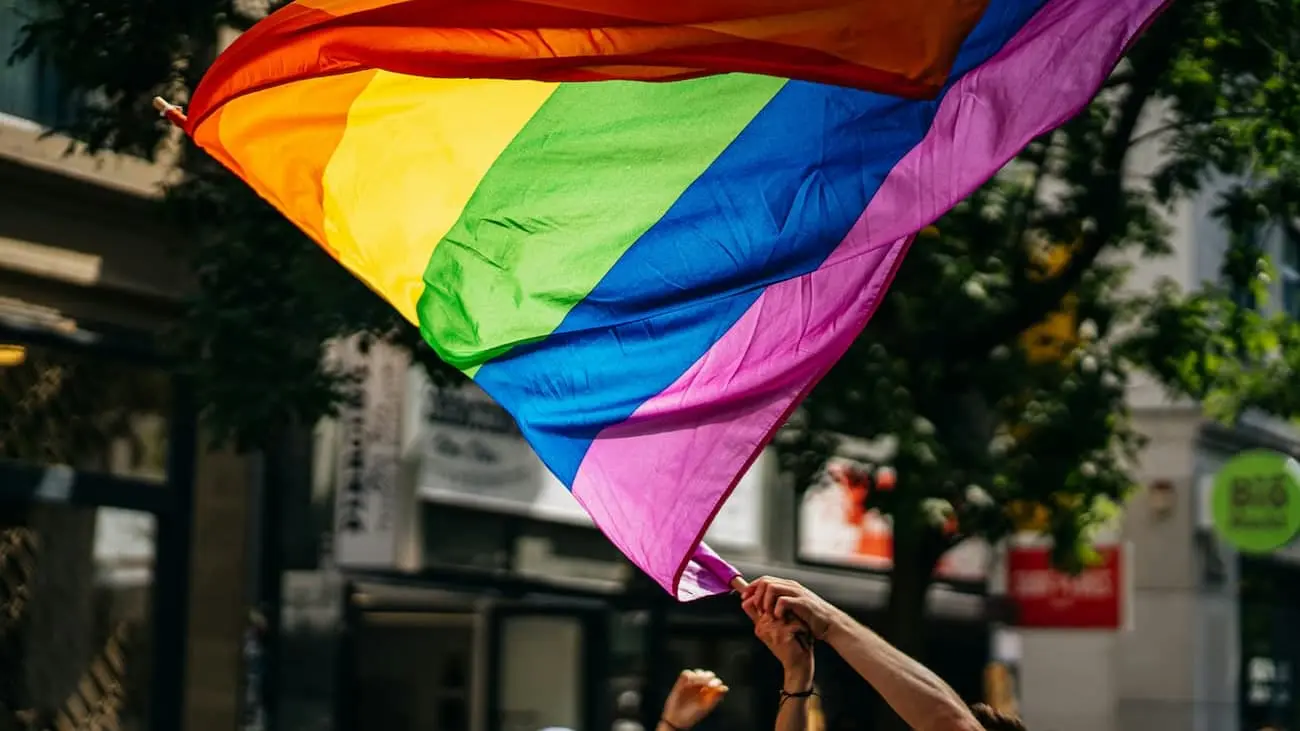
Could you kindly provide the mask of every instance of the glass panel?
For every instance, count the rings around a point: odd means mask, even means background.
[[[647,627],[650,620],[648,611],[630,611],[614,613],[609,626],[610,644],[609,707],[613,709],[614,720],[613,731],[645,731],[641,718],[647,711],[646,696],[647,657],[649,650],[647,643]]]
[[[1292,317],[1300,318],[1300,241],[1288,238],[1284,243],[1284,257],[1282,271],[1283,305],[1285,312]]]
[[[149,728],[147,714],[151,676],[152,626],[150,615],[154,549],[154,517],[122,510],[61,505],[31,507],[21,521],[12,521],[0,531],[0,728],[92,728],[143,731]]]
[[[52,70],[38,58],[30,58],[11,65],[6,62],[19,41],[21,28],[31,19],[34,0],[0,0],[0,113],[21,117],[46,127],[52,127],[67,121],[68,105],[61,85]]]
[[[757,710],[760,699],[771,701],[777,696],[776,686],[780,681],[779,666],[752,637],[739,634],[728,636],[715,633],[706,636],[697,634],[672,636],[668,644],[669,671],[674,674],[682,669],[699,668],[711,670],[724,680],[730,689],[726,701],[697,727],[703,731],[721,731],[725,729],[749,729],[762,727]]]
[[[1300,708],[1293,700],[1297,689],[1294,668],[1300,661],[1300,601],[1300,572],[1294,567],[1266,560],[1242,558],[1241,562],[1240,601],[1240,647],[1243,660],[1240,672],[1242,728],[1259,728],[1270,725],[1279,728],[1294,728],[1300,721]]]
[[[170,393],[170,381],[165,371],[85,352],[0,342],[0,414],[0,457],[42,464],[61,464],[138,480],[161,483],[165,481]]]
[[[648,611],[617,612],[610,622],[610,659],[613,676],[641,676],[646,672],[647,638],[647,626],[650,620]]]
[[[1251,310],[1258,309],[1259,304],[1250,289],[1235,282],[1229,283],[1231,289],[1230,294],[1231,299],[1239,308]],[[1244,248],[1253,249],[1259,249],[1261,239],[1259,230],[1254,229],[1241,233],[1241,244]]]
[[[431,503],[422,503],[417,507],[421,511],[423,546],[423,558],[425,566],[458,566],[489,570],[500,570],[509,566],[511,537],[507,530],[507,522],[496,515]]]
[[[475,627],[473,614],[461,613],[413,612],[409,613],[371,613],[363,618],[357,649],[358,655],[357,682],[358,715],[363,727],[393,731],[469,731],[475,690]]]

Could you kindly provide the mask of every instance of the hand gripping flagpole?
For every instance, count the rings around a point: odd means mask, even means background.
[[[801,625],[801,629],[796,632],[795,637],[798,642],[806,649],[811,650],[814,644],[814,636],[810,627],[801,619],[797,617],[793,619]],[[736,576],[729,583],[732,590],[740,594],[748,585],[748,582],[741,576]]]
[[[183,129],[187,121],[186,116],[181,108],[170,103],[161,97],[154,97],[152,101],[153,106],[160,114],[174,125]]]

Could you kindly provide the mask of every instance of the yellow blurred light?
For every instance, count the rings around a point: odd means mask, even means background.
[[[23,345],[4,344],[0,344],[0,367],[11,367],[20,365],[26,361],[26,349]]]
[[[1013,500],[1006,505],[1004,509],[1014,528],[1019,532],[1042,534],[1049,530],[1052,515],[1050,509],[1042,504],[1019,500]]]

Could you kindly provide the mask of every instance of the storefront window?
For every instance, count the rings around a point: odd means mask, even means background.
[[[610,643],[609,708],[613,710],[614,731],[645,731],[641,720],[647,711],[647,679],[649,670],[647,660],[649,652],[647,632],[651,614],[647,611],[627,611],[615,613],[610,620]]]
[[[150,515],[121,510],[44,504],[26,509],[21,521],[10,520],[0,531],[0,728],[110,728],[125,731],[149,730],[148,711],[152,634],[149,616],[153,578],[154,520]]]
[[[10,63],[0,62],[0,113],[16,116],[47,127],[68,122],[70,108],[67,89],[46,59],[37,56]],[[33,0],[0,0],[0,55],[7,62],[10,51],[18,45],[23,26],[35,17],[39,5]]]
[[[498,571],[509,567],[511,536],[508,525],[496,515],[439,504],[425,502],[418,505],[421,515],[424,565],[433,568],[451,566],[491,571]]]
[[[90,353],[0,341],[0,439],[0,458],[39,464],[59,464],[145,482],[164,483],[166,476],[170,382],[166,371]]]
[[[365,615],[359,628],[355,685],[345,690],[353,694],[358,714],[355,728],[391,731],[470,731],[473,700],[477,691],[475,684],[475,654],[476,626],[473,614],[450,606],[443,608],[430,604],[408,612],[372,612]]]
[[[759,718],[760,698],[769,701],[768,705],[774,708],[781,676],[778,665],[752,637],[738,632],[710,630],[701,627],[690,630],[675,627],[668,645],[668,657],[672,671],[691,668],[707,668],[714,672],[726,682],[730,690],[726,702],[697,727],[703,731],[721,731],[727,729],[750,729],[770,725]]]
[[[1282,278],[1283,307],[1286,314],[1293,318],[1300,319],[1300,240],[1288,236],[1283,242],[1284,250],[1283,261],[1281,269]]]
[[[1241,651],[1242,662],[1240,682],[1242,729],[1248,731],[1269,727],[1282,728],[1300,728],[1300,709],[1295,700],[1297,689],[1295,670],[1300,663],[1300,588],[1296,585],[1300,576],[1300,568],[1266,559],[1243,559],[1241,565],[1240,601]]]

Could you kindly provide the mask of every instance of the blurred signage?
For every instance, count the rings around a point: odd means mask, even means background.
[[[336,365],[358,375],[360,388],[356,402],[341,409],[336,421],[333,444],[335,509],[334,538],[334,558],[338,565],[357,567],[390,567],[396,562],[399,536],[398,514],[407,508],[400,504],[400,442],[402,410],[409,359],[403,350],[384,343],[373,343],[363,352],[358,337],[335,342],[329,355]]]
[[[1016,624],[1021,627],[1033,628],[1118,629],[1123,625],[1125,580],[1122,547],[1118,545],[1097,547],[1100,562],[1085,569],[1075,577],[1053,568],[1051,557],[1051,547],[1047,545],[1015,546],[1008,547],[1007,562],[1007,595],[1017,610],[1018,616]]]
[[[591,526],[590,518],[559,479],[555,477],[526,442],[510,414],[477,386],[470,384],[442,388],[433,386],[420,367],[409,368],[408,389],[419,397],[407,400],[403,440],[403,459],[413,464],[418,498],[431,502],[527,516],[541,520]],[[768,472],[766,459],[759,459],[738,485],[716,517],[705,539],[716,548],[753,551],[762,545],[762,481]]]
[[[850,459],[835,458],[830,461],[817,482],[805,492],[799,511],[799,559],[884,572],[891,570],[893,550],[892,525],[889,518],[874,510],[868,511],[864,508],[865,488],[852,480],[850,475],[866,466]],[[986,543],[976,540],[967,540],[950,549],[941,559],[936,570],[936,577],[953,581],[981,582],[986,578],[990,552]]]
[[[1269,553],[1290,543],[1300,531],[1300,462],[1284,454],[1265,450],[1253,450],[1237,455],[1226,463],[1216,474],[1211,494],[1211,515],[1214,527],[1221,537],[1243,553]]]

